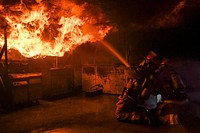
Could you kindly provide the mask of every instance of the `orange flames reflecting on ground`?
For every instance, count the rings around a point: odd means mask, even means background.
[[[101,41],[112,28],[112,26],[101,23],[103,22],[99,18],[97,13],[96,16],[93,16],[86,10],[87,2],[82,5],[76,5],[75,9],[60,9],[60,7],[50,6],[46,3],[42,3],[33,5],[26,5],[22,3],[21,4],[12,6],[8,8],[1,8],[0,11],[3,13],[1,17],[6,21],[7,25],[8,38],[7,39],[8,49],[14,49],[19,51],[23,56],[28,57],[36,57],[34,58],[49,56],[57,56],[61,57],[67,52],[71,52],[78,46],[84,43],[89,42]],[[4,33],[0,31],[0,47],[2,47],[4,43]]]

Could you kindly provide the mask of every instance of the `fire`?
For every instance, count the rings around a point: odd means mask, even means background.
[[[57,56],[61,57],[67,52],[71,52],[78,46],[87,42],[101,41],[112,28],[112,26],[105,24],[98,18],[98,13],[97,16],[93,16],[86,11],[87,2],[82,5],[76,5],[74,9],[58,9],[61,8],[54,5],[50,6],[46,3],[43,2],[32,5],[26,5],[23,3],[9,7],[9,9],[1,8],[2,16],[6,21],[7,25],[8,38],[7,39],[8,49],[14,49],[19,51],[23,56],[28,57],[33,57],[35,58],[49,56]],[[0,31],[0,47],[2,47],[4,43],[4,33]]]

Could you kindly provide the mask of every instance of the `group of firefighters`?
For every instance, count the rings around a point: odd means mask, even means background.
[[[167,124],[171,125],[180,124],[185,110],[188,106],[188,98],[186,92],[186,86],[183,82],[180,75],[176,72],[170,63],[170,60],[166,58],[160,59],[154,51],[150,51],[144,60],[136,67],[134,67],[134,75],[130,76],[128,81],[122,93],[118,98],[119,99],[116,104],[115,117],[120,121],[138,123],[142,124],[155,125],[163,125]]]

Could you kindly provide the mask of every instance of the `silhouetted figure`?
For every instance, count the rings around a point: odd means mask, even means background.
[[[170,63],[170,60],[164,57],[160,67],[157,71],[154,78],[156,80],[154,84],[160,87],[160,93],[162,96],[162,102],[158,104],[157,111],[157,115],[159,119],[162,124],[171,124],[169,125],[179,124],[181,121],[181,115],[184,115],[185,112],[184,112],[187,107],[189,101],[186,93],[186,87],[180,75],[178,74]]]
[[[150,51],[146,58],[141,62],[137,68],[135,68],[135,74],[133,79],[129,79],[129,80],[126,85],[122,94],[123,95],[118,96],[119,100],[116,104],[116,108],[115,115],[118,120],[122,121],[139,123],[146,124],[150,124],[151,122],[150,114],[151,110],[155,110],[156,109],[158,100],[157,99],[157,92],[155,92],[159,89],[152,88],[152,86],[149,81],[150,81],[150,77],[159,67],[160,61],[157,55],[152,51]]]
[[[163,58],[162,63],[158,56],[152,51],[150,51],[146,58],[140,63],[138,67],[134,68],[135,69],[134,78],[129,79],[124,89],[123,93],[119,96],[119,100],[116,104],[116,108],[115,115],[118,120],[128,122],[142,123],[146,124],[159,125],[167,124],[168,125],[174,125],[180,123],[180,116],[184,114],[183,110],[187,107],[188,101],[187,96],[185,92],[186,87],[183,82],[180,75],[174,70],[173,66],[169,64],[169,60],[167,58]]]

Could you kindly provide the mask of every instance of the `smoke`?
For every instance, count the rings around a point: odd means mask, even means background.
[[[180,3],[175,4],[173,8],[168,11],[160,16],[161,15],[156,16],[150,20],[151,21],[149,22],[154,24],[151,26],[158,28],[170,27],[178,25],[182,20],[183,18],[183,14],[181,14],[181,11],[185,8],[186,2],[189,0],[183,0],[179,2]]]
[[[163,29],[176,27],[184,23],[185,23],[185,21],[188,17],[192,16],[197,13],[198,8],[199,10],[200,5],[200,1],[198,0],[179,0],[177,1],[165,1],[160,4],[159,3],[159,8],[157,9],[154,15],[152,15],[152,17],[142,24],[138,24],[132,23],[131,26],[137,30],[145,30],[154,29],[158,29],[162,28]]]

